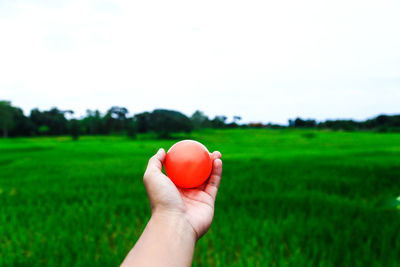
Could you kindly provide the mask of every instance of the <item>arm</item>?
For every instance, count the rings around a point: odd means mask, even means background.
[[[200,237],[205,234],[211,225],[214,212],[214,205],[222,173],[222,166],[221,155],[218,151],[211,154],[213,161],[213,169],[210,178],[202,185],[193,189],[184,189],[176,187],[169,178],[162,173],[162,167],[166,155],[164,150],[160,149],[149,161],[143,180],[149,200],[152,214],[150,219],[141,236],[122,264],[123,267],[134,266],[191,266],[195,244]]]

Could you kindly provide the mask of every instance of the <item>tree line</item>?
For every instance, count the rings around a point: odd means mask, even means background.
[[[308,128],[342,130],[350,131],[359,130],[400,131],[400,115],[380,115],[375,118],[360,122],[352,120],[329,120],[321,122],[311,119],[306,120],[299,118],[289,120],[289,126],[273,124],[254,123],[240,124],[241,116],[234,116],[232,122],[227,122],[228,118],[224,116],[216,116],[211,119],[201,111],[196,111],[189,117],[178,111],[162,109],[156,109],[151,112],[142,112],[129,117],[129,111],[126,107],[113,106],[103,114],[97,110],[87,110],[86,115],[79,119],[66,119],[75,113],[71,110],[60,110],[56,107],[46,110],[32,109],[29,115],[25,116],[22,109],[11,105],[10,101],[0,101],[0,127],[4,137],[29,136],[47,136],[70,135],[76,140],[81,135],[94,135],[125,134],[133,138],[139,133],[155,132],[160,138],[168,138],[173,133],[178,132],[189,133],[193,130],[208,128],[235,128],[239,127],[248,128]]]
[[[237,123],[241,118],[235,115],[233,123],[226,123],[228,117],[224,116],[216,116],[211,120],[202,111],[196,111],[190,118],[178,111],[162,109],[156,109],[151,112],[144,112],[136,114],[132,116],[128,116],[129,112],[125,107],[114,106],[109,109],[103,114],[97,110],[87,110],[85,116],[79,119],[67,119],[69,115],[75,114],[72,110],[61,110],[55,107],[48,110],[41,111],[37,108],[31,110],[29,115],[25,116],[21,108],[12,106],[9,101],[0,101],[0,129],[3,133],[3,137],[30,136],[47,136],[70,135],[77,139],[79,135],[93,135],[126,134],[133,138],[139,133],[155,132],[160,138],[168,138],[173,133],[177,132],[190,133],[193,129],[212,128],[239,127]]]
[[[380,115],[378,116],[364,121],[346,120],[329,120],[318,122],[313,119],[309,119],[305,120],[300,118],[297,118],[293,120],[289,120],[289,127],[296,128],[312,128],[321,129],[342,130],[346,131],[367,130],[373,130],[381,132],[400,132],[400,115]]]

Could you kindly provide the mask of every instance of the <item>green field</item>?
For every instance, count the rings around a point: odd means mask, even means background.
[[[220,150],[223,156],[224,170],[213,224],[210,230],[197,244],[193,266],[400,266],[400,202],[396,200],[400,193],[400,134],[383,134],[368,132],[355,133],[293,130],[261,130],[209,130],[193,133],[188,137],[202,142],[211,150]],[[117,266],[138,238],[149,217],[149,209],[142,178],[148,158],[160,147],[169,148],[176,140],[161,141],[139,136],[137,140],[130,140],[125,137],[83,137],[77,142],[71,141],[70,137],[52,138],[32,138],[0,140],[0,266]]]

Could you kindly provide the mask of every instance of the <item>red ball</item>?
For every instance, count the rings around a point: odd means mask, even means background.
[[[199,186],[205,182],[211,174],[212,166],[212,160],[206,147],[197,141],[189,140],[183,140],[173,145],[167,152],[164,166],[167,175],[175,185],[184,188],[191,188]]]

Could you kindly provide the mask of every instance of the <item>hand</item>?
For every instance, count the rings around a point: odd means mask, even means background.
[[[196,240],[206,233],[211,225],[214,213],[214,204],[220,182],[222,171],[221,153],[216,151],[209,155],[213,161],[213,166],[211,174],[208,180],[200,186],[192,189],[186,189],[177,187],[167,176],[162,173],[162,168],[166,154],[163,149],[159,149],[159,151],[150,159],[143,179],[151,207],[152,215],[159,214],[181,219],[191,227]]]

